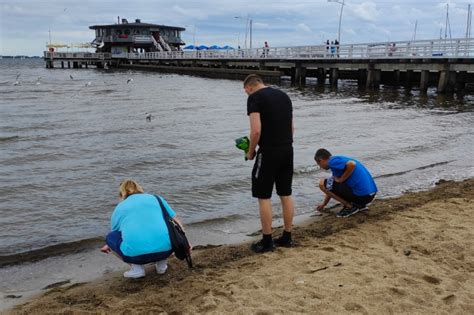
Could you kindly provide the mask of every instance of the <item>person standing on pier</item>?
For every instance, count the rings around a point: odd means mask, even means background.
[[[263,235],[262,240],[252,244],[251,248],[254,252],[261,253],[275,250],[275,246],[289,247],[293,246],[291,234],[294,212],[294,205],[292,197],[293,159],[293,115],[292,102],[287,94],[279,90],[265,86],[261,77],[252,73],[244,81],[244,90],[248,94],[247,111],[250,121],[250,146],[247,155],[248,160],[256,159],[252,173],[252,194],[254,198],[258,198],[258,202]],[[271,198],[274,185],[280,198],[283,210],[284,228],[283,235],[274,241],[272,237],[272,209]]]
[[[263,54],[264,58],[268,57],[270,48],[268,43],[269,42],[265,41],[263,50]]]
[[[331,50],[331,58],[335,57],[336,49],[336,47],[333,41],[331,41],[330,52]]]

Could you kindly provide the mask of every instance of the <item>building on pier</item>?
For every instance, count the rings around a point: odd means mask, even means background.
[[[136,19],[133,23],[124,18],[122,19],[118,18],[117,24],[101,25],[93,25],[88,28],[95,30],[95,38],[91,43],[98,53],[111,53],[113,57],[126,57],[130,53],[159,52],[176,51],[181,50],[180,46],[185,45],[181,38],[181,33],[186,29],[181,27],[144,23],[140,19]]]

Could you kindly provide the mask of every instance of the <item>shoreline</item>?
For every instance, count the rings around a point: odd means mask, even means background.
[[[268,279],[276,275],[267,273],[261,283],[255,277],[247,278],[260,264],[273,263],[278,264],[281,260],[296,261],[295,270],[290,270],[297,287],[303,286],[308,275],[323,275],[327,270],[346,269],[341,267],[351,262],[341,262],[345,255],[338,257],[341,261],[321,264],[320,253],[330,256],[344,250],[354,251],[354,246],[332,246],[322,244],[317,256],[309,255],[315,248],[315,243],[324,243],[332,238],[349,237],[377,226],[406,217],[406,211],[421,211],[426,204],[454,207],[459,204],[460,209],[467,208],[474,198],[474,178],[458,182],[444,181],[429,191],[408,193],[396,198],[376,200],[369,211],[361,213],[347,219],[339,219],[327,214],[320,220],[310,220],[293,228],[298,247],[291,249],[279,249],[273,253],[258,255],[251,253],[247,243],[236,245],[227,245],[196,250],[194,256],[196,268],[189,271],[184,263],[172,258],[168,274],[159,277],[147,267],[147,278],[133,281],[123,279],[120,272],[113,272],[90,282],[59,285],[54,288],[22,305],[15,307],[8,312],[17,313],[54,312],[75,311],[81,312],[88,311],[115,312],[119,306],[140,312],[177,311],[191,312],[213,312],[226,311],[222,307],[234,304],[244,309],[253,305],[256,307],[246,311],[253,312],[266,305],[258,305],[258,300],[263,300],[276,293],[271,290],[272,285],[279,286]],[[425,249],[421,240],[419,244],[402,250],[402,257],[413,259],[418,256],[429,256],[430,249]],[[464,296],[462,292],[455,294],[442,296],[442,303],[451,307]],[[460,258],[467,259],[465,263],[467,275],[474,273],[474,263],[471,251]],[[254,301],[249,301],[248,305],[243,305],[237,294],[245,295],[253,290],[259,291]],[[424,279],[425,283],[441,287],[442,278],[429,274]],[[410,295],[396,293],[410,291],[411,285],[404,288],[395,288],[391,294],[401,300]],[[212,289],[211,283],[238,287],[230,290],[233,294],[223,293],[220,287]],[[360,259],[372,248],[361,248],[356,252],[352,252],[352,259]],[[354,303],[345,307],[345,311],[361,311],[365,307]],[[246,284],[239,281],[235,273],[254,283],[255,288],[246,288]],[[300,267],[315,263],[320,264],[306,272],[301,273]],[[310,300],[320,303],[322,299],[315,292]],[[387,234],[391,230],[386,227],[372,231],[375,233],[383,232]],[[450,213],[448,208],[446,212],[440,212],[439,215],[451,215],[455,217],[459,212]],[[173,302],[169,297],[178,296],[182,303]],[[467,211],[466,221],[472,220],[472,212]],[[463,303],[464,307],[474,307],[471,303]],[[474,291],[468,292],[468,296],[474,297]],[[400,258],[384,257],[394,261]],[[196,291],[185,295],[186,290]],[[281,312],[284,308],[272,309]],[[425,220],[436,220],[427,216]],[[114,307],[116,301],[123,301]],[[280,234],[277,229],[273,235]],[[465,242],[473,242],[471,238]],[[127,267],[123,263],[123,271]],[[367,275],[361,272],[361,277]],[[222,300],[222,304],[215,302]],[[390,255],[390,251],[384,254]]]

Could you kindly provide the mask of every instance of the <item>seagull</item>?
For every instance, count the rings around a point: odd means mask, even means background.
[[[74,80],[74,77],[70,74],[69,76],[71,80]]]
[[[152,114],[147,112],[145,113],[146,117],[146,121],[148,122],[151,122],[152,115],[150,115]]]
[[[86,83],[85,86],[86,87],[88,87],[92,85],[92,82],[90,81]]]
[[[18,73],[16,77],[15,81],[13,85],[15,86],[20,85],[19,77],[21,76],[21,73]]]
[[[128,84],[132,82],[133,82],[133,78],[128,78],[127,83]]]

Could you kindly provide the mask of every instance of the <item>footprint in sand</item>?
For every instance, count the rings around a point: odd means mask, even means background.
[[[359,304],[353,303],[346,303],[344,306],[345,310],[346,310],[350,312],[359,312],[363,314],[368,314],[364,307]]]
[[[433,284],[438,285],[441,283],[441,280],[437,278],[432,276],[425,275],[421,278],[424,280],[429,283]]]
[[[447,296],[443,298],[442,297],[443,302],[449,305],[450,304],[451,304],[456,300],[456,296],[453,294],[451,294]]]
[[[328,252],[333,252],[336,250],[332,247],[325,247],[320,249]]]
[[[403,290],[395,287],[391,287],[390,290],[393,293],[399,296],[405,296],[408,294]]]

